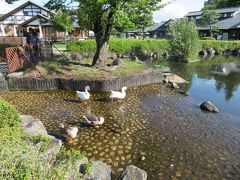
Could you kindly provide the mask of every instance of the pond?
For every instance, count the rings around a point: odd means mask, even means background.
[[[240,127],[239,100],[239,85],[240,81],[239,74],[229,73],[231,77],[212,74],[210,70],[213,64],[226,62],[226,60],[219,59],[207,62],[200,62],[184,65],[169,64],[172,70],[186,79],[191,83],[181,88],[189,89],[190,95],[186,97],[166,87],[157,84],[136,88],[127,89],[127,98],[121,102],[111,102],[107,100],[109,93],[91,93],[91,100],[80,104],[74,91],[15,91],[9,92],[0,96],[5,99],[16,105],[20,113],[33,115],[33,116],[42,120],[49,133],[62,137],[58,127],[60,123],[75,124],[81,127],[77,136],[72,145],[66,144],[66,148],[73,148],[85,153],[87,157],[93,160],[101,160],[112,167],[114,177],[117,177],[122,170],[126,165],[133,164],[147,171],[149,179],[168,179],[172,178],[195,179],[217,179],[221,178],[240,179]],[[103,116],[106,118],[104,125],[98,128],[93,128],[85,126],[82,116],[88,112]],[[206,99],[213,101],[220,108],[220,113],[217,114],[205,113],[200,110],[199,104]],[[231,59],[232,62],[236,60]]]
[[[240,100],[240,57],[236,58],[231,57],[227,58],[221,57],[216,57],[210,60],[205,60],[198,62],[186,64],[178,64],[169,62],[167,63],[171,70],[173,72],[188,80],[190,83],[183,88],[186,90],[188,90],[192,97],[193,97],[200,101],[205,100],[209,100],[213,102],[219,107],[221,111],[232,114],[240,116],[240,104],[239,106]]]

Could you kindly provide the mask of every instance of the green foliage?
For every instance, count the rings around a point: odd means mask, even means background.
[[[201,22],[202,26],[207,26],[209,27],[210,35],[211,37],[212,35],[212,31],[213,31],[215,27],[211,26],[218,21],[217,19],[219,14],[217,12],[215,9],[217,7],[214,5],[206,5],[202,10],[202,17]]]
[[[213,37],[201,37],[201,40],[217,40]]]
[[[109,50],[112,52],[121,53],[126,53],[133,52],[138,49],[160,53],[163,53],[168,51],[169,49],[169,45],[167,40],[161,40],[151,39],[146,40],[130,39],[111,39],[109,44],[110,44]],[[83,41],[71,42],[67,44],[67,49],[68,51],[81,52],[94,52],[96,49],[96,42],[93,40],[85,40],[87,41]]]
[[[201,41],[202,48],[206,48],[211,47],[216,50],[216,51],[221,52],[228,49],[232,50],[235,49],[239,49],[240,47],[240,41],[228,41],[212,40],[205,40]]]
[[[72,17],[70,16],[69,12],[65,11],[64,12],[62,11],[58,11],[56,15],[50,20],[51,24],[53,25],[56,30],[61,31],[67,32],[71,32],[73,29]]]
[[[169,52],[171,42],[170,42],[166,40],[158,40],[154,39],[148,40],[126,39],[111,39],[110,42],[110,50],[111,52],[122,53],[128,53],[133,52],[137,50],[157,52],[158,53],[162,53]],[[213,47],[212,48],[218,51],[223,51],[227,49],[235,49],[240,48],[240,42],[238,41],[223,41],[215,40],[215,38],[211,37],[206,37],[199,41],[200,46],[197,43],[197,51],[196,49],[194,50],[198,52],[201,48]],[[94,40],[85,40],[87,41],[83,41],[71,42],[67,44],[67,50],[69,51],[80,52],[94,52],[96,48],[96,44]],[[180,38],[180,36],[178,36],[179,40],[176,43],[177,48],[180,48],[180,45],[184,46],[185,45]],[[177,52],[175,47],[175,49],[172,49],[173,52]],[[187,47],[190,48],[187,50],[191,51],[191,47]],[[187,32],[185,36],[188,36]],[[185,38],[184,41],[186,41]]]
[[[60,151],[56,158],[52,160],[47,158],[42,158],[42,153],[46,152],[47,142],[48,144],[49,140],[41,137],[26,137],[22,132],[21,128],[12,128],[7,127],[3,128],[0,128],[0,167],[1,171],[0,178],[3,179],[65,179],[69,174],[69,172],[79,174],[75,162],[83,158],[83,155],[78,151],[72,150],[67,152],[63,147]],[[38,148],[34,148],[34,145],[42,140],[44,143],[38,151]],[[72,172],[75,170],[76,168],[76,172]]]
[[[240,0],[208,0],[206,3],[206,5],[216,5],[217,8],[223,8],[232,7],[236,7],[240,6]]]
[[[10,127],[17,126],[15,127],[19,126],[20,120],[19,114],[18,113],[15,107],[4,100],[2,99],[0,99],[0,127]]]
[[[90,174],[92,172],[93,164],[92,162],[88,162],[88,163],[83,165],[82,173],[83,175],[88,174]]]
[[[182,61],[192,61],[196,59],[199,51],[199,39],[195,24],[192,22],[190,22],[186,19],[179,19],[181,20],[174,21],[170,26],[170,32],[171,36],[169,40],[169,43],[173,52],[174,52],[179,56]]]

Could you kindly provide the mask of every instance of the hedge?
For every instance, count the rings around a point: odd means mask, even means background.
[[[142,50],[154,52],[161,53],[167,52],[170,48],[169,49],[169,44],[167,40],[157,40],[153,39],[149,40],[129,39],[111,39],[110,42],[109,50],[112,52],[121,53],[126,53],[133,52],[140,49]],[[81,52],[95,52],[96,50],[96,45],[95,40],[85,40],[83,41],[71,42],[67,44],[67,49],[68,51]]]
[[[203,50],[204,48],[208,48],[210,47],[214,49],[219,52],[221,52],[228,49],[231,50],[236,49],[240,49],[240,41],[228,41],[212,40],[202,40],[201,42]]]
[[[122,53],[126,53],[133,52],[139,49],[147,51],[150,51],[160,53],[167,52],[170,50],[170,46],[167,40],[147,39],[148,40],[130,39],[111,39],[110,41],[110,45],[109,49],[111,52]],[[223,51],[227,49],[240,49],[240,41],[231,41],[209,40],[200,40],[200,41],[202,48],[207,48],[211,47],[217,51]],[[85,41],[81,41],[69,42],[67,45],[67,49],[68,51],[81,52],[95,52],[96,50],[96,45],[95,40],[83,40]]]

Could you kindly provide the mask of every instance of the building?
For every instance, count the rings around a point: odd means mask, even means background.
[[[163,21],[159,23],[156,23],[151,26],[146,28],[144,31],[145,37],[148,38],[156,38],[163,39],[168,37],[169,33],[169,28],[170,24],[175,20],[170,19],[167,21]],[[127,37],[135,37],[142,36],[143,32],[142,30],[138,30],[136,31],[131,31],[127,32],[126,38]]]
[[[0,36],[24,36],[25,32],[27,32],[28,31],[30,27],[37,30],[39,32],[39,36],[44,40],[53,40],[53,41],[66,39],[65,38],[67,33],[65,32],[60,32],[56,31],[48,20],[55,15],[55,12],[51,11],[44,7],[38,5],[30,1],[29,1],[0,17]],[[76,39],[76,37],[78,37],[82,36],[83,32],[78,27],[77,23],[74,23],[75,27],[73,33]]]
[[[219,9],[215,10],[219,13],[217,20],[219,21],[216,23],[212,24],[212,28],[213,27],[217,28],[218,31],[214,33],[214,35],[217,39],[228,40],[240,40],[240,7],[235,7],[231,8],[227,8]],[[204,37],[205,36],[209,36],[209,27],[203,27],[201,26],[202,12],[200,11],[193,11],[195,12],[190,12],[184,16],[189,19],[187,20],[191,20],[195,21],[197,28],[199,32],[200,36]]]
[[[146,32],[148,32],[151,39],[152,38],[158,38],[163,39],[168,37],[169,35],[169,28],[170,24],[175,20],[170,19],[167,21],[163,21],[159,23],[153,25],[153,26],[146,28]]]

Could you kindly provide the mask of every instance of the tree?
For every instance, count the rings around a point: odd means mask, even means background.
[[[150,12],[161,9],[162,5],[158,4],[163,0],[49,0],[46,4],[47,9],[48,8],[56,11],[60,10],[64,10],[68,11],[70,3],[78,3],[77,14],[78,14],[79,24],[82,29],[91,30],[95,33],[95,38],[97,46],[95,55],[94,56],[92,64],[93,66],[97,65],[100,66],[104,65],[107,58],[108,53],[108,49],[110,37],[113,28],[115,24],[119,23],[115,21],[122,21],[123,24],[125,20],[130,21],[131,23],[132,19],[126,17],[131,17],[132,15],[137,16],[139,8],[146,12]],[[118,18],[119,12],[122,16],[122,19]],[[5,0],[9,2],[16,0]],[[140,16],[143,14],[139,14],[139,18]]]
[[[223,8],[232,7],[236,7],[240,6],[240,0],[207,0],[205,3],[205,5],[216,5],[216,8]]]
[[[170,33],[170,37],[169,41],[171,48],[178,56],[182,61],[188,61],[186,62],[192,61],[196,59],[200,48],[198,32],[196,29],[196,27],[195,23],[186,19],[178,19],[180,20],[173,21],[170,25],[170,30],[169,28]]]
[[[137,16],[139,8],[145,11],[151,12],[157,10],[161,7],[159,4],[162,0],[75,0],[79,3],[77,11],[79,22],[80,27],[87,30],[92,30],[95,34],[95,38],[97,46],[97,49],[93,59],[92,65],[94,66],[96,65],[100,66],[104,65],[107,58],[109,42],[113,27],[118,24],[118,28],[120,24],[130,25],[128,24],[134,25],[133,20],[130,16]],[[47,4],[48,7],[55,10],[62,9],[67,9],[63,2],[60,0],[56,1],[54,0],[50,0]],[[120,13],[120,17],[118,16]]]
[[[202,10],[202,15],[201,24],[204,26],[208,26],[209,28],[210,35],[212,38],[213,34],[213,28],[212,24],[213,24],[217,22],[218,14],[216,10],[214,9],[217,8],[213,5],[206,5]]]
[[[17,0],[6,0],[4,1],[10,4],[14,3],[15,1],[19,1]]]
[[[56,15],[52,17],[52,19],[50,21],[52,25],[53,25],[55,29],[59,31],[70,32],[73,30],[73,25],[72,21],[73,21],[71,16],[70,16],[68,11],[60,11],[62,10],[58,11]]]

